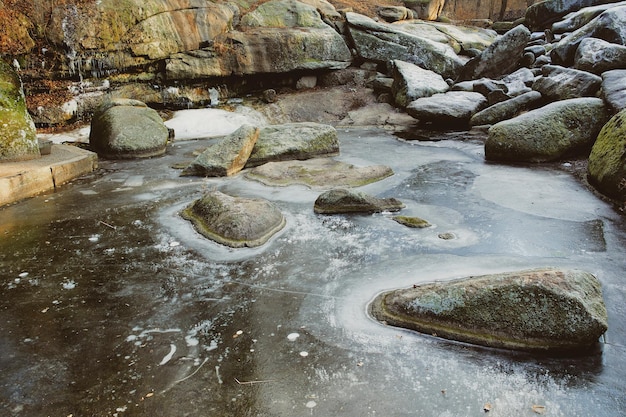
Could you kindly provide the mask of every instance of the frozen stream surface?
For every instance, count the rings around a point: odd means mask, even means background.
[[[271,188],[238,176],[226,179],[183,178],[171,166],[191,158],[191,152],[208,141],[176,141],[163,158],[135,161],[100,161],[100,171],[56,192],[0,209],[0,416],[148,416],[152,417],[205,416],[315,416],[456,417],[485,415],[485,406],[490,406],[489,416],[575,416],[612,417],[626,415],[626,229],[624,220],[558,165],[526,167],[485,164],[480,140],[448,140],[414,143],[404,142],[381,130],[340,129],[341,156],[336,158],[356,165],[387,164],[396,175],[360,189],[380,197],[397,197],[408,206],[400,214],[423,217],[435,226],[425,229],[408,229],[391,220],[388,213],[366,216],[325,216],[313,214],[313,202],[320,192],[299,186]],[[366,316],[366,305],[380,291],[435,280],[447,280],[479,274],[548,266],[584,269],[595,274],[602,283],[610,324],[599,352],[584,357],[548,358],[488,349],[443,340],[383,325]],[[230,250],[203,239],[176,212],[211,188],[238,196],[259,196],[275,202],[287,217],[287,227],[262,248]],[[439,239],[441,233],[452,233],[455,239]]]

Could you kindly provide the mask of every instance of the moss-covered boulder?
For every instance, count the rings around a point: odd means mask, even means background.
[[[610,119],[608,123],[601,130],[594,144],[589,157],[588,169],[589,179],[592,184],[604,194],[613,198],[621,202],[626,202],[626,108]]]
[[[169,136],[169,131],[159,114],[142,102],[130,99],[114,99],[101,105],[92,117],[89,141],[92,150],[104,157],[114,159],[126,159],[152,157],[164,154]]]
[[[26,108],[25,99],[20,78],[12,67],[2,59],[0,61],[0,161],[13,161],[39,158],[40,155],[35,126]]]
[[[492,347],[518,350],[551,352],[585,350],[597,344],[599,337],[608,329],[606,308],[603,300],[600,282],[590,273],[577,270],[539,269],[533,270],[471,277],[450,282],[439,282],[386,292],[377,296],[370,305],[370,312],[377,319],[387,324],[449,339]]]
[[[600,130],[608,118],[607,111],[603,100],[596,98],[578,98],[555,102],[508,120],[503,121],[491,126],[488,132],[488,137],[485,143],[485,159],[496,161],[523,162],[540,162],[555,161],[567,156],[585,154],[589,152]]]
[[[285,226],[286,222],[284,217],[278,208],[270,202],[262,199],[250,199],[235,197],[216,191],[210,191],[190,205],[181,212],[182,217],[192,222],[196,230],[205,237],[223,245],[236,248],[261,246]]]

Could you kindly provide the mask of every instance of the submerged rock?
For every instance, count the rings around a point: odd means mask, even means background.
[[[508,120],[502,121],[490,127],[485,145],[485,156],[487,160],[492,160],[518,162],[541,162],[554,161],[566,156],[588,152],[593,144],[598,133],[608,118],[606,109],[602,100],[597,98],[578,98],[555,102]]]
[[[101,105],[97,110],[92,119],[89,140],[91,148],[100,155],[112,159],[126,159],[152,157],[164,154],[169,136],[169,131],[158,113],[140,101],[128,99],[114,99]]]
[[[362,192],[355,191],[344,189],[335,189],[323,193],[317,198],[314,204],[314,212],[320,214],[335,214],[358,213],[376,213],[386,211],[398,211],[404,208],[404,204],[395,198],[380,199]]]
[[[572,351],[585,350],[597,344],[599,338],[607,329],[607,314],[602,295],[600,282],[590,273],[576,270],[539,269],[533,270],[471,277],[450,282],[439,282],[386,292],[377,296],[370,305],[370,312],[377,319],[387,324],[410,329],[444,338],[498,348],[532,351]]]
[[[233,197],[217,191],[207,192],[202,198],[197,200],[181,212],[182,217],[192,222],[196,230],[207,238],[224,245],[236,248],[260,246],[268,241],[271,237],[285,226],[286,221],[280,210],[270,202],[262,199],[249,199]]]
[[[215,144],[206,149],[187,167],[183,171],[181,175],[220,176],[228,176],[233,175],[242,170],[248,159],[259,136],[259,128],[245,124],[238,129]]]
[[[305,161],[294,161],[270,162],[250,170],[246,173],[246,177],[273,186],[283,186],[299,184],[314,188],[349,187],[357,187],[381,180],[394,174],[389,167],[380,165],[360,167],[327,158],[316,158]]]
[[[610,119],[608,123],[601,130],[596,141],[593,146],[589,159],[588,170],[590,182],[596,186],[601,192],[617,200],[621,203],[626,201],[626,108]]]

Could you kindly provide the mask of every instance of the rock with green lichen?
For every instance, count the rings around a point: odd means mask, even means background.
[[[626,202],[626,108],[610,119],[600,132],[594,144],[589,157],[588,170],[590,182],[599,190],[603,193],[621,202]]]
[[[525,162],[538,162],[555,161],[567,156],[579,155],[588,153],[592,146],[600,130],[608,118],[607,110],[603,101],[597,98],[578,98],[555,102],[508,120],[503,121],[491,126],[488,132],[488,137],[485,143],[485,159],[496,161]]]
[[[295,0],[273,0],[260,5],[252,11],[243,16],[240,23],[241,27],[263,27],[286,28],[300,27],[321,28],[327,27],[326,23],[323,22],[322,17],[315,7]]]
[[[324,156],[334,156],[339,154],[339,144],[336,129],[329,125],[310,122],[292,123],[268,126],[261,128],[258,139],[246,164],[246,168],[250,168],[272,161],[297,160],[304,160]]]
[[[410,228],[425,228],[433,226],[427,221],[419,217],[411,216],[393,216],[392,219],[398,223]]]
[[[375,318],[387,324],[449,339],[492,347],[518,350],[551,352],[586,350],[597,345],[599,337],[608,329],[606,308],[603,300],[600,282],[590,273],[577,270],[563,270],[550,268],[471,277],[448,282],[415,285],[410,288],[391,291],[380,294],[370,304],[369,310]]]
[[[36,135],[36,128],[26,108],[25,99],[20,78],[12,67],[2,59],[0,59],[0,161],[13,161],[33,159],[40,157],[39,147]]]
[[[114,99],[102,104],[96,111],[92,119],[89,140],[92,150],[104,157],[114,159],[126,159],[152,157],[164,154],[169,136],[169,131],[158,113],[138,100],[126,99]]]
[[[192,222],[196,230],[205,237],[223,245],[236,248],[261,246],[285,226],[286,221],[278,208],[268,201],[261,199],[250,199],[235,197],[216,191],[210,191],[190,205],[181,212],[182,217]]]

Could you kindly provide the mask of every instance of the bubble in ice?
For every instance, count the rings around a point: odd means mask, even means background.
[[[100,238],[100,235],[98,234],[94,234],[90,236],[88,240],[91,242],[98,242]]]
[[[20,278],[24,278],[29,275],[29,272],[23,272],[18,275]]]
[[[315,401],[311,400],[312,401],[308,401],[305,406],[312,409],[312,408],[316,407],[317,403]]]
[[[287,337],[288,340],[290,341],[294,341],[300,337],[300,334],[298,333],[290,333]]]
[[[302,351],[298,354],[302,357],[308,357],[309,353],[305,351]]]
[[[71,280],[68,280],[62,283],[62,285],[63,289],[70,290],[70,289],[74,289],[76,286],[77,285],[75,281]]]

